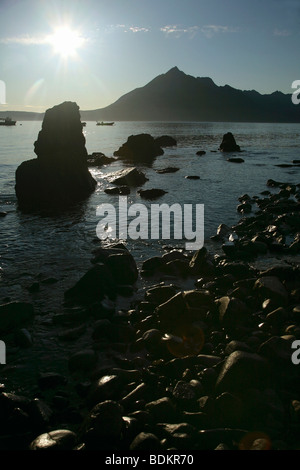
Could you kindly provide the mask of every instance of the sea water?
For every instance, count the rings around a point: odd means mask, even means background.
[[[237,212],[238,199],[242,194],[258,195],[266,189],[267,179],[293,183],[299,183],[299,166],[283,167],[276,165],[289,164],[300,158],[300,129],[298,124],[168,122],[117,122],[112,126],[98,126],[90,120],[83,129],[88,153],[101,152],[110,157],[127,140],[128,136],[147,132],[154,137],[169,135],[177,139],[177,147],[164,148],[164,154],[156,158],[151,166],[139,165],[139,169],[146,174],[148,181],[143,185],[143,189],[158,188],[167,191],[156,203],[204,205],[204,225],[205,241],[209,244],[210,237],[215,234],[219,223],[231,225],[237,222],[240,216]],[[22,161],[35,158],[34,143],[41,128],[41,121],[22,121],[11,127],[1,126],[0,131],[0,211],[5,211],[9,214],[0,220],[0,263],[2,280],[19,277],[21,272],[30,271],[32,277],[46,274],[50,276],[54,272],[66,273],[71,282],[73,269],[76,274],[80,268],[86,266],[97,238],[96,229],[99,219],[96,214],[97,207],[104,203],[118,205],[118,196],[105,194],[104,189],[110,187],[109,178],[114,172],[131,165],[119,160],[99,168],[89,168],[98,184],[95,191],[84,203],[68,211],[50,216],[23,214],[18,210],[15,192],[15,170]],[[162,251],[162,245],[180,243],[171,240],[126,240],[127,244],[139,262]],[[227,132],[232,132],[243,153],[229,154],[243,158],[244,162],[239,164],[226,161],[229,155],[218,151],[223,135]],[[131,193],[127,198],[129,204],[137,203],[150,204],[139,196],[136,188],[132,188]],[[167,167],[178,167],[178,172],[159,174],[155,171]],[[203,149],[206,155],[198,156],[196,152]],[[187,179],[186,176],[198,176],[200,179]]]

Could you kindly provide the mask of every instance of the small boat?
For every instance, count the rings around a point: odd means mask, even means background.
[[[99,121],[95,124],[98,126],[105,126],[103,125],[107,126],[111,126],[114,125],[114,122],[107,122]]]
[[[9,117],[5,117],[7,118],[0,118],[0,125],[5,126],[12,126],[16,124],[16,121],[13,120]]]
[[[83,128],[84,127],[86,126],[86,122],[81,122]]]

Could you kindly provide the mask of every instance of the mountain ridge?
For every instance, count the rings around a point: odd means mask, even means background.
[[[291,94],[285,94],[279,91],[275,91],[269,94],[262,94],[255,90],[242,90],[234,88],[227,84],[222,86],[217,86],[210,77],[195,77],[186,74],[175,66],[166,72],[155,77],[145,85],[134,89],[123,95],[111,104],[105,107],[92,110],[80,110],[82,120],[89,121],[171,121],[260,122],[296,123],[300,122],[300,107],[293,104],[291,100]],[[44,113],[28,113],[20,111],[0,111],[0,118],[9,115],[15,120],[43,119]]]
[[[165,73],[157,76],[144,86],[135,89],[125,94],[109,106],[91,111],[82,111],[81,113],[84,119],[119,121],[189,121],[254,122],[300,122],[300,109],[291,102],[291,95],[276,91],[270,94],[262,94],[254,90],[241,90],[233,88],[229,85],[217,86],[210,77],[195,77],[186,74],[175,66]]]

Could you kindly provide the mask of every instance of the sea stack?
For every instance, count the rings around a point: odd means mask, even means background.
[[[73,102],[64,102],[47,110],[37,140],[34,144],[34,148],[37,158],[25,161],[17,168],[15,189],[20,209],[29,210],[37,210],[47,208],[63,208],[83,200],[93,192],[96,186],[96,182],[88,170],[87,159],[88,155],[85,145],[85,137],[82,132],[82,127],[78,105]]]

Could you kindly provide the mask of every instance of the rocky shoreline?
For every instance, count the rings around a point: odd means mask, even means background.
[[[221,224],[214,239],[217,255],[204,248],[190,254],[180,249],[167,250],[163,255],[145,260],[140,269],[125,246],[120,243],[107,248],[99,247],[93,251],[92,266],[71,289],[65,292],[63,313],[53,315],[52,324],[64,326],[59,338],[73,345],[86,332],[86,346],[65,357],[68,373],[62,375],[55,366],[37,376],[37,391],[33,394],[9,389],[5,382],[5,365],[1,365],[3,373],[0,394],[0,450],[38,450],[159,451],[236,450],[253,449],[291,450],[300,449],[300,366],[297,362],[300,336],[300,272],[299,268],[300,186],[271,181],[260,196],[241,196],[237,209],[242,218],[233,228]],[[20,348],[31,347],[29,331],[34,319],[34,305],[17,301],[0,305],[1,339],[14,338]],[[259,261],[264,258],[273,260],[268,268],[259,268]],[[143,279],[148,287],[139,291],[134,287],[139,279]],[[119,298],[129,300],[129,307],[121,308]]]

